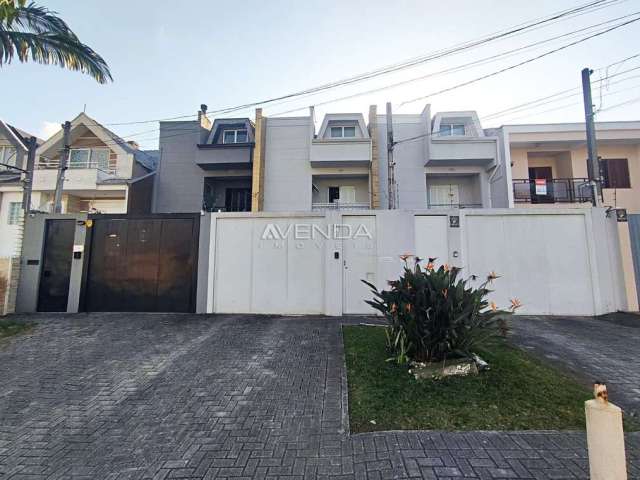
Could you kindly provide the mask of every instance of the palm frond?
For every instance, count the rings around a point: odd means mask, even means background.
[[[43,64],[53,64],[90,75],[100,83],[105,83],[113,80],[107,64],[104,59],[88,46],[82,43],[69,27],[56,13],[32,3],[24,7],[24,1],[19,1],[17,7],[0,11],[0,67],[11,62],[16,56],[20,62],[32,61]]]
[[[89,47],[79,42],[77,38],[59,34],[21,32],[4,30],[0,30],[0,66],[11,61],[16,56],[22,63],[30,60],[42,64],[52,64],[91,75],[100,83],[105,83],[112,79],[109,69],[105,61],[94,51]]]

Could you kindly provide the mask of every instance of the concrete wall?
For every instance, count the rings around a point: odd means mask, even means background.
[[[292,118],[266,118],[266,141],[264,175],[264,211],[311,211],[312,190],[310,156],[311,130],[312,126],[310,117],[296,117]]]
[[[293,231],[297,225],[313,223],[324,227],[362,220],[366,224],[373,218],[374,249],[363,253],[374,252],[375,271],[370,279],[380,288],[386,288],[388,280],[396,278],[403,266],[399,254],[416,252],[424,256],[439,256],[439,262],[462,267],[465,276],[476,275],[481,279],[494,270],[503,277],[495,281],[493,297],[501,307],[508,307],[511,298],[517,298],[525,304],[519,314],[596,315],[625,309],[624,282],[615,218],[606,216],[604,209],[553,210],[471,209],[450,211],[361,211],[355,216],[336,211],[312,215],[293,212],[249,214],[211,214],[211,234],[209,240],[209,270],[207,279],[207,312],[306,313],[319,311],[318,295],[325,299],[320,313],[335,315],[344,314],[346,303],[362,302],[364,314],[369,292],[350,291],[345,268],[359,269],[361,260],[345,259],[353,239],[319,238],[297,242],[287,238],[279,243],[264,237],[268,225],[277,225],[282,232]],[[304,296],[293,294],[293,290],[309,292],[311,304],[304,304]],[[461,227],[450,226],[450,216],[458,216]],[[297,274],[292,270],[299,267],[308,275]],[[282,302],[273,302],[268,299],[281,298]],[[242,259],[240,264],[229,259]]]
[[[86,220],[87,214],[33,214],[27,217],[25,224],[25,236],[21,266],[21,272],[16,305],[16,312],[37,312],[37,307],[40,278],[43,261],[45,233],[45,224],[47,219],[65,219]],[[78,259],[73,258],[70,276],[70,285],[67,312],[78,312],[82,271],[84,257],[84,245],[86,230],[85,225],[76,225],[74,240],[74,246],[80,246],[83,250],[82,258]]]
[[[195,162],[196,151],[201,135],[201,128],[198,121],[185,121],[183,122],[160,122],[160,157],[155,180],[153,213],[180,213],[197,212],[201,210],[203,197],[203,179],[205,175],[202,169]]]
[[[19,238],[20,225],[9,225],[9,210],[10,203],[15,202],[22,203],[22,191],[8,192],[0,192],[0,257],[8,257],[19,254],[20,245],[18,240]]]

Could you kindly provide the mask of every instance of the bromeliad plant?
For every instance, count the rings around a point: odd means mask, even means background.
[[[486,297],[492,291],[487,288],[498,276],[492,272],[478,288],[471,287],[469,280],[476,280],[475,276],[465,279],[460,278],[460,268],[443,265],[436,269],[434,265],[435,258],[430,258],[426,266],[421,267],[419,258],[408,255],[399,257],[405,261],[404,271],[399,280],[389,282],[390,290],[378,291],[374,285],[363,280],[372,290],[376,298],[366,302],[385,316],[389,323],[387,330],[387,346],[392,357],[388,360],[403,364],[410,362],[440,362],[450,359],[470,356],[475,349],[506,333],[508,317],[520,306],[520,302],[514,299],[509,310],[499,310],[493,302],[489,302]],[[406,261],[414,258],[415,266],[411,268]]]

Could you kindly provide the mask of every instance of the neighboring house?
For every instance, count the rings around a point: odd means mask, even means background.
[[[441,112],[432,116],[428,104],[420,114],[393,114],[393,155],[396,184],[397,208],[411,209],[508,207],[508,190],[507,169],[498,152],[498,138],[484,133],[475,111]],[[374,115],[378,141],[380,206],[385,209],[389,205],[388,170],[388,136],[386,115]],[[370,130],[374,121],[370,120]]]
[[[19,254],[19,245],[16,240],[20,235],[22,211],[22,172],[0,164],[0,257],[8,257]],[[31,135],[0,120],[0,163],[10,165],[22,169],[26,168],[26,162],[28,149],[27,144]],[[38,144],[43,143],[38,138]]]
[[[83,112],[71,121],[70,140],[71,148],[63,187],[62,204],[62,213],[88,212],[111,213],[142,213],[150,211],[156,162],[156,158],[149,154],[140,150],[135,142],[127,142]],[[61,152],[63,148],[63,133],[61,129],[38,148],[33,180],[32,209],[42,211],[52,211]]]
[[[325,114],[317,132],[313,107],[308,116],[288,117],[257,117],[255,125],[248,119],[217,119],[212,125],[206,117],[206,109],[200,109],[198,121],[160,122],[160,160],[156,182],[154,212],[234,211],[305,211],[335,209],[370,209],[389,208],[386,115],[377,115],[372,106],[367,127],[362,113]],[[428,105],[420,115],[393,115],[393,147],[398,208],[417,209],[434,208],[509,207],[507,170],[499,155],[497,137],[485,135],[474,112],[443,112],[431,117]]]
[[[562,123],[558,124],[507,125],[493,131],[499,136],[506,161],[511,166],[510,173],[512,187],[509,193],[511,205],[517,208],[528,207],[591,207],[591,192],[588,184],[586,135],[584,123]],[[625,208],[628,214],[640,219],[640,141],[640,121],[596,122],[596,134],[602,184],[602,198],[604,207]],[[638,294],[640,290],[640,278],[636,278],[640,269],[640,231],[634,236],[626,222],[619,222],[619,229],[628,302],[631,309],[638,310]],[[636,245],[635,272],[631,245],[634,241]]]
[[[160,160],[155,181],[154,204],[154,212],[171,213],[197,212],[202,210],[211,211],[251,211],[251,190],[254,142],[254,125],[248,118],[220,119],[210,123],[206,116],[206,105],[198,113],[199,117],[197,121],[160,122]]]
[[[371,140],[362,114],[327,114],[316,135],[313,108],[307,117],[263,118],[265,129],[264,182],[264,211],[304,211],[342,208],[347,209],[371,209]]]

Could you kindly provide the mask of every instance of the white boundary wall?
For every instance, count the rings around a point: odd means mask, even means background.
[[[388,280],[396,278],[404,266],[398,255],[405,253],[439,257],[437,262],[462,267],[464,277],[475,274],[482,279],[492,270],[502,276],[494,284],[493,298],[500,307],[507,307],[511,298],[518,298],[524,305],[520,314],[567,315],[598,315],[626,308],[621,258],[615,218],[608,218],[604,209],[499,209],[400,211],[381,210],[334,212],[225,213],[209,214],[202,221],[209,225],[207,272],[199,275],[199,311],[211,313],[311,314],[335,315],[374,312],[363,301],[371,296],[358,279],[365,278],[384,289]],[[352,234],[361,223],[371,235],[345,239],[346,230],[334,235],[334,224],[353,226]],[[451,227],[450,219],[457,216],[460,227]]]

